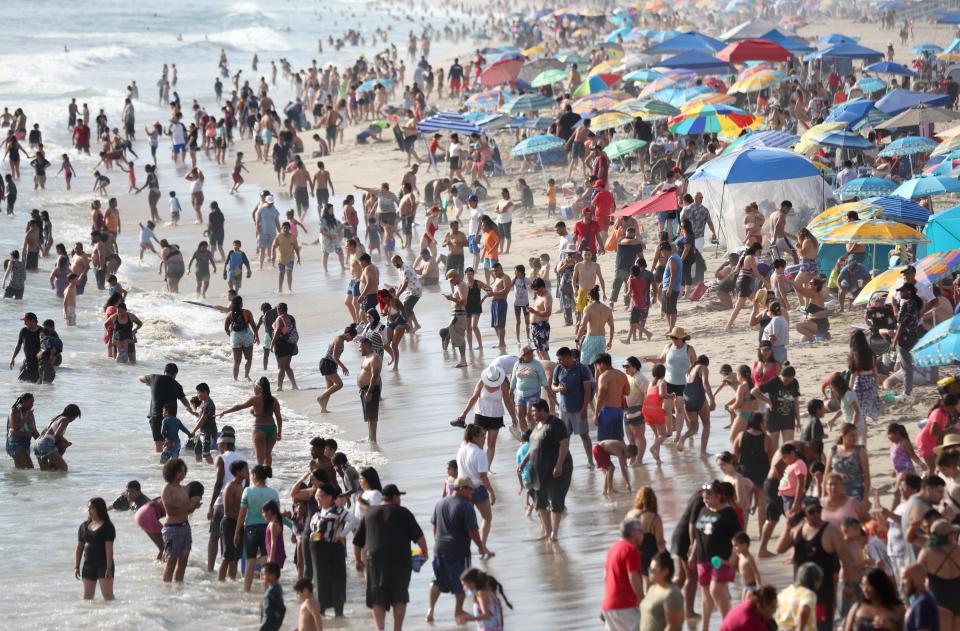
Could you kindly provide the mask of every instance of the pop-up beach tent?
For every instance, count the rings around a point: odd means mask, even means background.
[[[689,179],[688,193],[701,192],[704,197],[704,204],[710,211],[717,227],[721,246],[736,248],[742,243],[744,235],[744,206],[756,201],[762,213],[767,217],[779,207],[782,201],[789,200],[794,207],[788,225],[788,232],[794,233],[830,205],[832,198],[831,187],[814,164],[804,156],[785,149],[764,148],[760,149],[749,149],[718,157],[698,168]]]

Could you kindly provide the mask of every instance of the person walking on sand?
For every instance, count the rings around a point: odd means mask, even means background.
[[[320,361],[319,368],[321,374],[325,379],[327,387],[321,395],[317,397],[317,401],[321,408],[321,413],[329,413],[327,406],[332,395],[343,387],[343,382],[336,372],[342,371],[344,376],[349,376],[349,370],[340,358],[344,349],[345,343],[354,341],[357,336],[357,328],[355,324],[351,324],[329,344],[326,354]]]
[[[249,382],[252,363],[254,345],[259,343],[259,334],[254,324],[254,320],[250,311],[243,308],[243,298],[238,295],[232,299],[230,310],[224,322],[224,329],[230,338],[233,355],[233,375],[234,381],[238,380],[241,357],[245,360],[244,378]]]
[[[574,336],[581,351],[581,363],[591,367],[603,350],[611,350],[615,332],[615,327],[612,309],[601,302],[600,289],[596,286],[589,290],[588,296],[590,301],[584,310],[583,315]],[[609,328],[609,335],[605,344],[604,328]]]
[[[254,419],[253,440],[257,464],[271,466],[272,462],[272,452],[275,444],[282,439],[283,420],[280,405],[276,398],[272,395],[269,381],[266,377],[262,377],[253,385],[253,395],[244,402],[233,406],[222,411],[218,414],[219,418],[231,413],[245,409],[250,408]]]

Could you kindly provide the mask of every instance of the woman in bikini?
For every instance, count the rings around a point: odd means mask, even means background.
[[[798,250],[800,258],[800,270],[795,280],[795,284],[806,284],[819,274],[819,270],[817,259],[819,248],[819,243],[809,230],[802,228],[798,233]],[[802,299],[801,304],[807,304]]]
[[[750,367],[744,364],[739,366],[737,370],[737,386],[735,399],[727,408],[731,415],[736,414],[732,421],[730,432],[730,440],[731,444],[735,441],[738,435],[745,430],[750,419],[758,408],[758,403],[750,393],[755,385],[752,376]]]
[[[735,269],[736,279],[737,300],[724,332],[730,332],[739,313],[752,297],[755,289],[755,281],[762,277],[757,268],[756,255],[763,250],[760,243],[752,243],[742,256]]]
[[[798,323],[795,328],[802,336],[802,342],[812,342],[815,336],[820,335],[829,339],[830,335],[829,331],[830,325],[828,314],[825,309],[825,298],[829,292],[825,290],[825,282],[817,276],[808,284],[796,283],[795,288],[800,298],[808,300],[805,308],[806,319]]]
[[[250,408],[255,420],[253,435],[254,448],[258,465],[272,466],[272,451],[275,444],[282,439],[282,418],[280,404],[272,395],[269,380],[265,377],[261,377],[254,385],[254,395],[243,403],[231,407],[219,413],[219,417],[241,410]]]
[[[14,461],[15,467],[19,469],[34,469],[30,453],[31,438],[39,438],[33,413],[34,399],[32,393],[24,393],[18,397],[12,406],[8,416],[6,444],[6,452]]]
[[[346,342],[351,342],[357,337],[357,328],[355,324],[351,324],[340,334],[335,337],[328,347],[326,354],[321,360],[319,365],[320,373],[325,377],[327,389],[316,399],[321,408],[321,413],[328,413],[327,405],[331,396],[343,387],[343,383],[337,372],[338,368],[342,371],[344,376],[349,376],[349,371],[346,365],[340,359]]]
[[[145,188],[149,189],[148,196],[148,203],[151,215],[151,220],[158,223],[161,221],[157,205],[161,197],[161,193],[156,172],[156,166],[147,164],[144,168],[147,174],[144,186],[136,190],[137,195]]]
[[[230,310],[224,322],[224,330],[230,337],[233,354],[233,377],[236,382],[238,378],[241,358],[245,359],[245,378],[249,381],[252,362],[254,344],[259,344],[259,336],[257,328],[253,326],[254,321],[251,312],[243,308],[243,301],[241,296],[235,296],[232,301]]]
[[[380,311],[386,318],[387,322],[386,337],[384,345],[384,350],[389,356],[388,364],[392,365],[394,371],[398,371],[399,349],[399,344],[407,330],[407,315],[402,303],[396,295],[395,290],[383,289],[378,291],[377,295]]]

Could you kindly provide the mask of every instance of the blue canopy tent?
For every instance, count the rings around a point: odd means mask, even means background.
[[[816,42],[818,46],[832,46],[840,44],[855,43],[859,42],[859,38],[838,33],[832,33],[819,38],[817,42]]]
[[[904,65],[889,61],[883,61],[870,64],[863,68],[864,71],[879,74],[890,74],[906,76],[914,76],[915,72]]]
[[[830,187],[817,167],[806,157],[785,149],[766,148],[762,149],[747,149],[720,156],[699,167],[689,179],[689,193],[703,193],[706,206],[711,210],[721,246],[734,248],[742,242],[743,208],[753,200],[761,200],[761,211],[767,215],[774,211],[781,199],[790,199],[794,205],[794,211],[788,221],[788,231],[795,232],[826,207],[827,200],[832,199]]]
[[[882,52],[862,46],[853,42],[847,42],[833,45],[810,54],[804,57],[804,61],[827,58],[844,59],[881,59],[885,56]]]
[[[808,53],[813,52],[817,49],[776,29],[773,29],[763,35],[759,39],[770,41],[778,44],[792,53]]]
[[[679,35],[652,46],[644,52],[648,54],[677,54],[691,51],[695,51],[707,54],[713,54],[720,50],[725,46],[724,42],[696,32],[679,33]]]
[[[691,51],[679,54],[657,63],[655,67],[693,70],[699,73],[729,73],[733,72],[733,66],[727,62],[721,60],[711,55],[696,51]]]
[[[954,206],[930,216],[923,232],[931,242],[927,244],[919,244],[918,249],[918,257],[954,249],[960,249],[960,206]]]
[[[893,116],[902,112],[921,103],[931,106],[946,106],[950,104],[950,98],[948,95],[931,93],[916,92],[900,88],[888,92],[883,98],[876,102],[876,107],[888,115]]]
[[[960,24],[960,12],[951,12],[945,14],[937,20],[937,24]]]

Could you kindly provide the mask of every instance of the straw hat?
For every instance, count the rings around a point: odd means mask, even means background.
[[[960,527],[954,525],[945,519],[937,519],[931,526],[930,533],[938,537],[945,537],[955,533],[960,532]]]
[[[683,328],[678,326],[674,326],[667,334],[667,338],[677,338],[683,340],[689,340],[692,336]]]
[[[755,294],[754,299],[754,305],[765,305],[767,300],[768,292],[767,288],[759,288]]]
[[[952,447],[960,447],[960,434],[950,433],[944,437],[942,445],[934,448],[934,452],[938,454],[942,453],[945,450]]]
[[[481,380],[487,387],[494,388],[499,386],[503,383],[505,376],[502,370],[498,366],[492,365],[487,367],[481,375]]]

